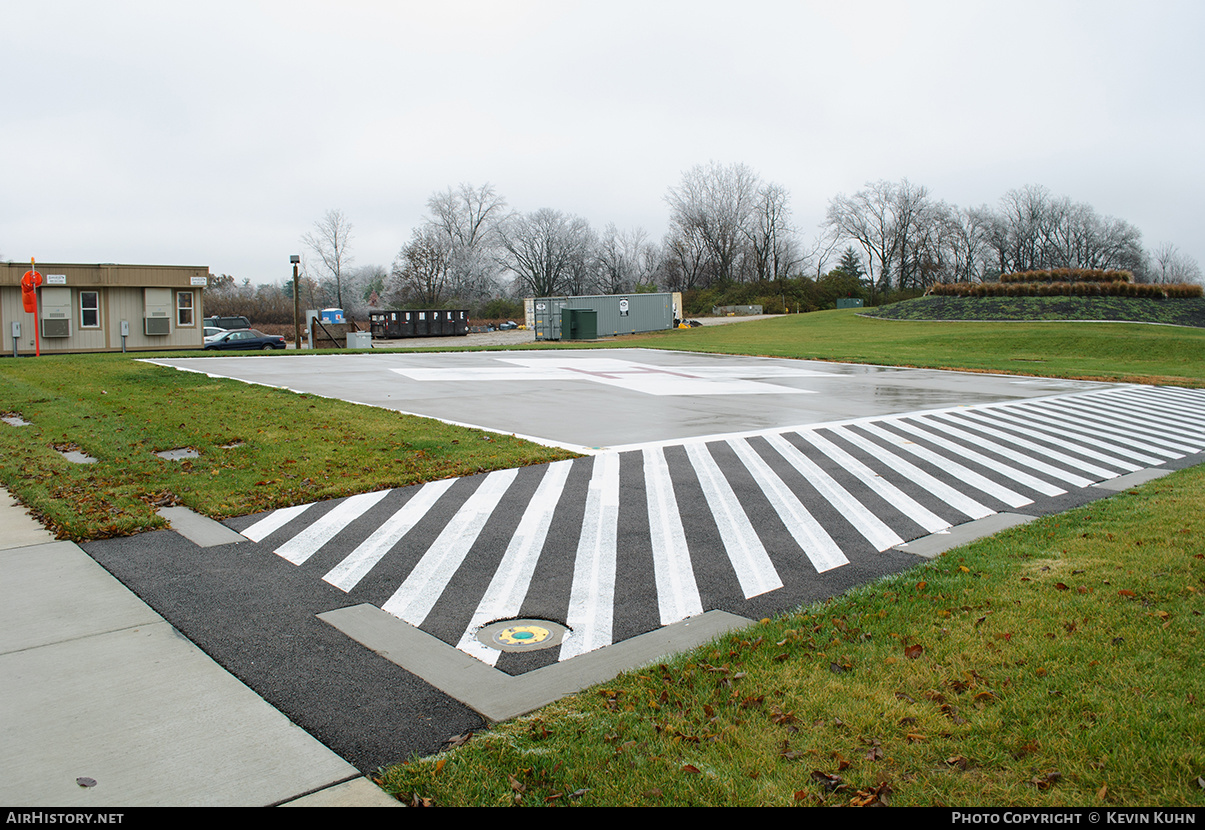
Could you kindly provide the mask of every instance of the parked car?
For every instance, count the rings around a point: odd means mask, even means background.
[[[219,327],[206,325],[203,330],[203,338],[206,342],[220,335],[225,334],[228,330]]]
[[[266,335],[257,330],[248,328],[224,332],[216,337],[206,341],[203,348],[207,350],[259,350],[286,349],[286,342],[282,336]]]
[[[213,316],[204,319],[203,324],[208,327],[214,327],[226,330],[242,329],[246,329],[250,328],[250,322],[248,318],[244,316]]]

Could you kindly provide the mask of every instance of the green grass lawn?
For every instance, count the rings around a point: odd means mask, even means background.
[[[572,457],[572,453],[535,445],[514,437],[451,426],[429,419],[147,364],[124,355],[76,355],[0,361],[0,410],[17,413],[32,425],[14,428],[0,422],[0,481],[61,538],[80,540],[125,535],[165,526],[155,507],[182,504],[216,519],[286,506],[445,478]],[[55,449],[73,447],[97,459],[95,464],[73,464]],[[168,462],[154,453],[186,447],[199,453],[194,459]]]
[[[1193,386],[1205,386],[1205,329],[1118,323],[935,322],[882,320],[858,315],[855,309],[786,316],[753,322],[698,328],[624,338],[613,345],[620,345],[907,366]]]
[[[833,804],[1205,806],[1204,688],[1200,631],[1205,570],[1205,468],[1197,467],[1061,516],[1050,517],[953,552],[910,572],[748,629],[478,735],[459,749],[381,772],[382,785],[406,799],[447,804]],[[0,359],[0,412],[20,414],[31,426],[0,425],[0,482],[63,538],[92,539],[162,527],[154,506],[179,503],[216,518],[452,476],[550,461],[569,454],[514,439],[367,407],[152,366],[121,354]],[[875,320],[840,311],[619,339],[589,346],[661,348],[1205,386],[1205,331],[1126,324],[933,323]],[[88,466],[68,463],[55,448],[77,447],[99,461]],[[198,451],[196,459],[165,462],[154,451],[183,447]]]

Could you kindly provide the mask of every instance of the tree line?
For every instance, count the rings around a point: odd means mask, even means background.
[[[462,184],[429,196],[426,214],[389,266],[354,266],[352,225],[341,211],[331,210],[303,236],[302,303],[311,309],[336,305],[362,318],[373,308],[467,306],[476,317],[515,315],[515,301],[525,296],[612,294],[662,290],[687,292],[691,297],[780,297],[784,307],[821,307],[837,296],[858,296],[875,305],[897,295],[915,295],[935,284],[991,281],[1006,273],[1059,268],[1130,270],[1138,282],[1200,282],[1200,266],[1168,242],[1146,251],[1137,227],[1034,185],[1008,191],[994,207],[961,208],[934,198],[927,188],[904,180],[870,182],[854,194],[831,197],[821,229],[809,241],[793,224],[787,188],[764,180],[745,164],[692,166],[667,192],[668,230],[659,242],[640,227],[621,229],[611,222],[599,232],[583,217],[546,207],[527,213],[512,210],[491,185]],[[207,305],[219,313],[244,313],[266,322],[292,320],[292,282],[262,287],[221,274],[212,284]]]

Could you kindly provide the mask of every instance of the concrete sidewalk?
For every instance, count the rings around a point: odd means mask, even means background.
[[[0,802],[13,807],[262,806],[400,806],[359,772],[289,720],[179,634],[168,623],[71,542],[58,542],[0,489]]]

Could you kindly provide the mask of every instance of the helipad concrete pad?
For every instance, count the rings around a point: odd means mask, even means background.
[[[1040,397],[1112,386],[1090,382],[740,356],[634,349],[521,351],[420,354],[351,354],[159,359],[155,364],[371,405],[510,434],[580,451],[619,449],[700,437],[770,430],[933,409]]]

